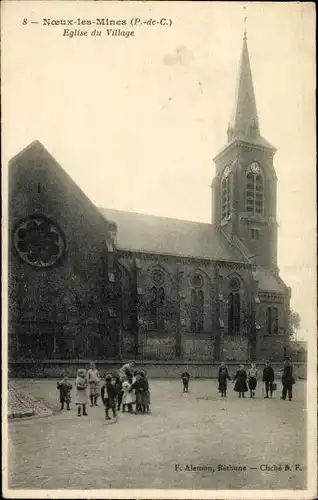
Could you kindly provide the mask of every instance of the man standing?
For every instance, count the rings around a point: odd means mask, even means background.
[[[183,384],[183,393],[188,392],[188,388],[189,384],[190,374],[187,372],[183,372],[181,375],[182,380]]]
[[[290,362],[289,358],[285,360],[282,378],[282,382],[283,386],[282,395],[281,399],[286,400],[286,396],[288,392],[288,395],[289,401],[293,400],[292,399],[292,386],[295,382],[293,375],[293,368]]]
[[[221,362],[221,363],[218,374],[218,380],[219,386],[218,390],[221,395],[221,397],[226,397],[227,389],[227,380],[231,380],[231,377],[229,376],[228,369],[224,362]]]
[[[135,363],[134,361],[130,361],[122,366],[119,370],[119,375],[121,380],[123,380],[125,376],[127,377],[128,381],[130,384],[132,383],[133,373],[135,367]]]
[[[270,391],[270,396],[272,399],[273,388],[274,378],[275,378],[273,369],[270,365],[269,361],[267,360],[265,364],[265,366],[263,370],[263,381],[265,384],[265,394],[266,392],[265,398],[266,398],[270,397],[268,395]]]

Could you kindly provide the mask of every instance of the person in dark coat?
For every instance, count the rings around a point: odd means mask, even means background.
[[[221,392],[221,397],[226,397],[227,387],[227,380],[231,380],[231,378],[228,372],[228,368],[226,366],[224,362],[221,362],[221,365],[219,369],[218,375],[219,389],[220,394]]]
[[[122,381],[120,376],[119,373],[115,373],[113,377],[113,381],[116,393],[117,410],[120,411],[122,402],[123,394],[122,385]]]
[[[247,376],[247,375],[243,365],[240,365],[239,369],[235,375],[233,381],[235,381],[234,391],[238,392],[241,399],[241,397],[245,398],[244,393],[248,391],[247,382],[246,384]]]
[[[286,398],[287,393],[288,393],[288,397],[290,402],[292,399],[292,387],[295,382],[293,375],[293,368],[291,364],[289,359],[285,359],[284,366],[282,378],[282,384],[283,386],[281,399],[285,400]]]
[[[139,413],[145,414],[146,410],[149,405],[149,386],[148,381],[143,372],[141,370],[137,373],[135,382],[131,386],[131,390],[135,390],[136,400],[136,414]]]
[[[181,375],[182,380],[183,384],[183,393],[188,392],[188,388],[189,384],[190,374],[187,372],[183,372]]]
[[[105,419],[108,420],[112,420],[109,416],[109,411],[111,408],[113,415],[114,419],[117,416],[116,411],[116,390],[115,386],[112,382],[112,375],[108,374],[105,378],[105,384],[102,386],[101,391],[101,398],[104,404],[105,408]]]
[[[272,367],[270,365],[269,361],[267,360],[265,364],[265,366],[263,370],[263,381],[265,384],[265,394],[266,392],[265,398],[266,398],[270,397],[268,395],[270,391],[270,396],[272,399],[273,389],[273,385],[275,378],[274,371]]]
[[[67,375],[63,375],[63,379],[59,382],[57,384],[57,388],[60,394],[61,412],[64,408],[64,404],[66,403],[67,408],[68,412],[70,409],[71,395],[72,385],[68,379]]]

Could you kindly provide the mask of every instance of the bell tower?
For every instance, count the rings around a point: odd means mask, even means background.
[[[216,167],[216,174],[212,184],[212,203],[213,223],[221,227],[226,234],[237,244],[248,250],[249,256],[255,264],[277,270],[277,236],[276,201],[277,179],[273,164],[273,160],[276,149],[266,140],[261,136],[247,42],[247,36],[245,31],[239,68],[234,107],[227,131],[227,143],[214,159]]]

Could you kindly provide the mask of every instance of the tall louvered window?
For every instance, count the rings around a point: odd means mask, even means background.
[[[268,334],[277,334],[278,332],[278,309],[275,307],[268,307],[267,320],[268,318]]]
[[[262,174],[258,165],[255,162],[248,171],[246,178],[246,211],[254,215],[259,214],[263,215],[264,207],[264,180]]]
[[[221,184],[221,216],[222,220],[226,218],[230,215],[230,171],[229,167],[226,167],[223,174]]]

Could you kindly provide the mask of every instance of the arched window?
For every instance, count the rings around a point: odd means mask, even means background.
[[[230,171],[229,167],[226,167],[223,174],[221,184],[221,216],[222,220],[226,218],[230,215]]]
[[[258,164],[253,163],[248,172],[246,176],[246,211],[252,213],[253,215],[258,214],[263,214],[264,208],[264,180]]]
[[[154,326],[155,329],[157,314],[157,290],[154,286],[151,290],[150,295],[150,319]]]
[[[191,332],[193,332],[193,333],[197,331],[196,327],[197,325],[197,292],[194,290],[192,290],[191,293]]]
[[[267,320],[268,318],[268,334],[277,334],[278,332],[278,309],[275,307],[268,307]]]
[[[198,329],[199,331],[203,331],[204,329],[204,294],[202,290],[201,289],[198,293]]]
[[[165,295],[164,290],[161,286],[160,288],[152,287],[150,294],[150,318],[152,325],[153,329],[164,329],[164,311]]]
[[[157,328],[160,329],[164,329],[164,312],[165,294],[164,290],[161,286],[158,290],[158,297],[157,316]]]
[[[191,332],[194,333],[202,332],[204,329],[204,294],[202,290],[199,291],[193,290],[191,292]]]
[[[230,293],[229,295],[228,308],[228,331],[230,335],[233,334],[238,334],[240,331],[240,316],[241,318],[240,309],[240,294],[238,293]]]

